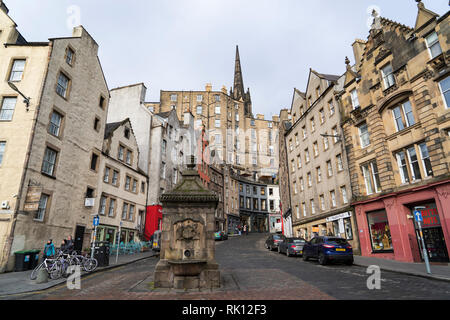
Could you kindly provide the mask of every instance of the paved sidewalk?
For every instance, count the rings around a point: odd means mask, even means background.
[[[0,274],[0,299],[2,295],[8,295],[24,293],[43,290],[50,288],[65,282],[67,280],[63,278],[55,280],[49,279],[48,283],[37,284],[29,278],[33,270],[22,272],[13,272]],[[116,265],[116,256],[110,256],[110,266],[97,268],[93,273],[115,268],[141,260],[146,259],[159,254],[152,251],[142,253],[125,255],[119,255],[118,260]],[[82,277],[91,274],[91,273],[82,272]]]
[[[427,275],[425,263],[409,263],[396,261],[392,260],[368,257],[364,257],[355,255],[354,258],[354,264],[360,266],[369,267],[367,266],[374,265],[379,266],[381,270],[383,270],[395,272],[434,279],[439,280],[450,281],[450,264],[431,264],[430,268],[432,273]]]

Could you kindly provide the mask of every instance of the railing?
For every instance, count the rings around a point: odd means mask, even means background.
[[[136,243],[131,243],[116,245],[111,246],[110,251],[110,256],[118,254],[116,253],[118,252],[120,256],[121,255],[128,254],[134,254],[144,252],[148,250],[151,250],[152,246],[152,243],[148,242],[140,242]]]

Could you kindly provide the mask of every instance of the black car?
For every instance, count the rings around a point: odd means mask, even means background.
[[[265,242],[265,248],[270,250],[272,251],[278,248],[278,246],[281,242],[285,241],[286,237],[284,235],[278,234],[271,234],[267,239]]]
[[[332,261],[337,261],[344,262],[349,265],[352,265],[354,261],[353,254],[352,246],[348,243],[346,239],[335,237],[328,237],[321,236],[313,238],[310,242],[306,243],[303,249],[303,260],[306,261],[310,258],[318,259],[319,262],[322,266]]]
[[[286,240],[282,242],[279,243],[278,248],[278,252],[281,253],[285,253],[288,257],[291,256],[302,255],[303,253],[303,249],[306,242],[306,240],[302,238],[286,238]]]

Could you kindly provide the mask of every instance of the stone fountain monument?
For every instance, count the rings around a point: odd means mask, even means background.
[[[156,266],[154,276],[154,287],[172,289],[212,289],[220,287],[220,275],[219,266],[215,259],[215,242],[214,238],[215,226],[215,210],[219,201],[218,196],[204,187],[196,170],[193,157],[191,157],[191,163],[182,174],[182,179],[173,190],[163,194],[160,198],[163,208],[163,215],[160,260]]]

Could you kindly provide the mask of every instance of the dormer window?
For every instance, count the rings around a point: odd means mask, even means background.
[[[395,78],[393,72],[393,70],[391,64],[388,64],[381,70],[384,84],[384,88],[387,89],[395,85]]]
[[[359,106],[360,108],[360,105],[358,97],[357,90],[355,89],[351,91],[351,95],[352,105],[354,110],[358,108]]]
[[[438,56],[442,53],[442,49],[440,45],[438,37],[436,32],[433,32],[426,37],[425,36],[426,43],[430,53],[431,58],[433,59]]]

